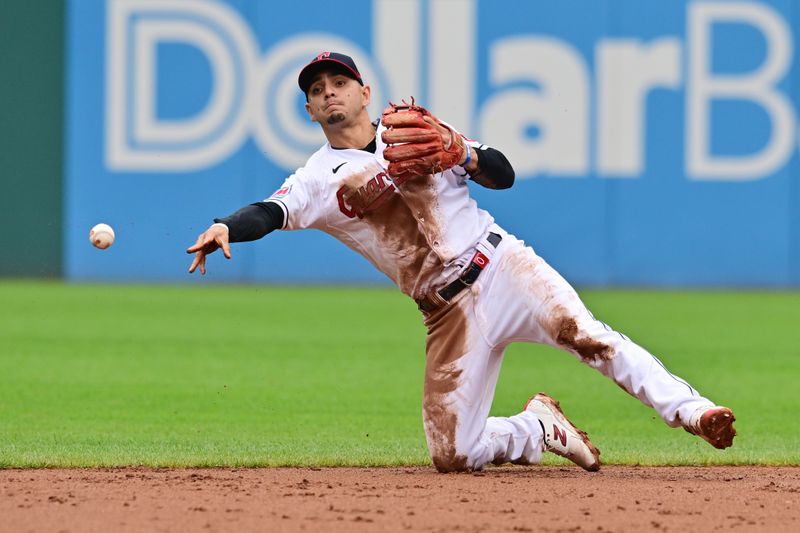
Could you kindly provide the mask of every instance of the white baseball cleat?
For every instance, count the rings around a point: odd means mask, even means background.
[[[698,409],[693,415],[688,424],[683,427],[686,431],[702,438],[716,448],[723,449],[732,446],[736,431],[733,425],[735,418],[730,408],[719,406],[711,406]]]
[[[549,451],[566,458],[585,469],[589,471],[596,471],[600,469],[599,451],[591,442],[587,434],[573,425],[566,417],[561,409],[558,401],[543,393],[538,393],[527,403],[524,410],[530,412],[538,418],[543,430],[543,439],[545,451]]]

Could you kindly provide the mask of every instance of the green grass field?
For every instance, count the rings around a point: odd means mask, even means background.
[[[424,362],[424,329],[413,303],[390,288],[294,288],[263,286],[105,286],[4,280],[0,290],[0,467],[113,466],[402,465],[430,464],[425,445],[420,411]],[[721,452],[681,430],[667,428],[654,414],[598,373],[557,349],[516,344],[508,350],[493,408],[495,416],[516,413],[531,394],[543,389],[558,399],[574,422],[589,432],[607,464],[800,464],[797,379],[800,375],[800,293],[593,291],[580,292],[595,315],[651,350],[671,369],[711,398],[735,409],[739,434],[732,449]]]

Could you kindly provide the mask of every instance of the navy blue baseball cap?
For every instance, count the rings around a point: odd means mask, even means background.
[[[316,75],[323,69],[334,69],[364,85],[361,75],[356,66],[352,58],[346,55],[334,52],[322,52],[309,62],[301,71],[299,75],[298,82],[300,89],[307,94],[313,80]]]

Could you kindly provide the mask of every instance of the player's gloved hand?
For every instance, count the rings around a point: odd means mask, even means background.
[[[389,163],[388,172],[393,179],[404,179],[414,176],[434,174],[463,163],[467,160],[467,152],[462,136],[446,125],[442,123],[425,108],[415,104],[412,97],[412,103],[408,105],[405,101],[400,105],[391,104],[382,114],[382,124],[387,128],[382,134],[382,140],[387,146],[383,155]]]
[[[215,223],[199,236],[195,244],[186,250],[189,254],[194,253],[195,256],[189,269],[189,273],[193,273],[199,266],[201,274],[205,275],[206,271],[205,265],[206,261],[206,256],[221,248],[225,257],[230,260],[231,256],[229,241],[229,232],[228,228],[225,224]]]

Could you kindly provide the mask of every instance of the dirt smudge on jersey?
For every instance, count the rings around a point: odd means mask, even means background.
[[[395,272],[390,275],[402,292],[416,299],[421,299],[432,289],[427,283],[443,271],[443,263],[432,249],[404,196],[397,193],[396,187],[380,167],[373,167],[361,172],[351,174],[342,179],[341,186],[345,188],[342,196],[348,208],[352,208],[364,222],[370,224],[375,230],[376,237],[382,247],[395,257]],[[421,194],[416,194],[412,197],[417,198]]]
[[[454,304],[426,318],[425,323],[428,329],[428,335],[426,341],[426,363],[423,405],[423,417],[430,454],[435,467],[441,472],[453,472],[467,470],[467,457],[456,453],[456,433],[458,422],[458,417],[448,396],[457,389],[462,371],[458,366],[458,361],[467,351],[467,317],[462,305]]]
[[[422,231],[426,237],[428,243],[438,243],[442,241],[441,217],[436,214],[439,210],[438,197],[436,189],[435,175],[428,175],[407,178],[401,181],[396,179],[394,183],[413,217],[417,220]]]

